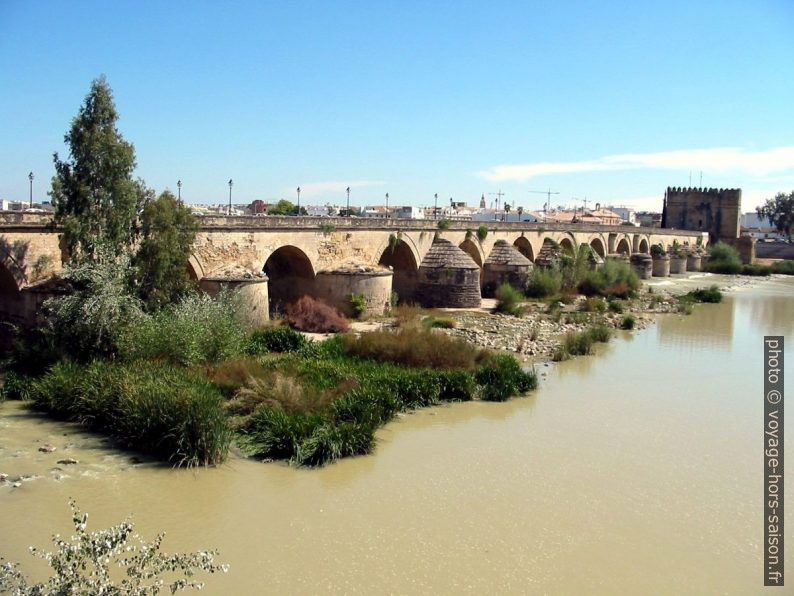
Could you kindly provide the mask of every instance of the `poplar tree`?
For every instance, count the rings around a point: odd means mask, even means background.
[[[194,286],[188,274],[186,266],[199,225],[188,208],[181,204],[171,192],[165,190],[156,200],[147,203],[141,215],[142,236],[140,247],[133,260],[139,295],[150,310],[156,310],[167,304],[175,302]]]
[[[136,233],[135,221],[138,211],[150,194],[142,181],[134,180],[132,175],[136,165],[133,145],[124,140],[117,128],[118,113],[114,104],[111,89],[103,75],[92,82],[91,89],[64,139],[69,149],[69,160],[62,161],[56,151],[54,159],[56,173],[53,178],[51,195],[55,211],[55,220],[63,229],[63,237],[68,254],[74,259],[95,261],[108,252],[130,253]]]

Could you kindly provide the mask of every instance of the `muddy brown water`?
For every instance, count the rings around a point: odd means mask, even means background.
[[[234,458],[219,468],[194,471],[175,470],[152,463],[134,463],[130,454],[113,450],[100,438],[25,411],[17,402],[0,405],[0,473],[33,477],[16,488],[0,485],[0,554],[40,577],[44,567],[27,553],[27,545],[48,546],[51,533],[70,534],[68,499],[73,496],[89,514],[89,527],[106,527],[131,514],[141,535],[149,537],[164,529],[166,551],[217,548],[230,573],[207,578],[207,592],[221,594],[292,593],[760,593],[762,589],[762,335],[788,335],[787,358],[791,363],[794,323],[794,280],[776,279],[730,294],[723,304],[698,306],[692,316],[662,315],[655,326],[634,334],[623,333],[593,356],[538,369],[546,375],[535,395],[501,404],[474,402],[427,409],[398,419],[380,430],[374,455],[345,460],[320,470],[304,470]],[[52,454],[37,451],[44,442],[58,447]],[[72,466],[55,464],[66,456],[80,461]],[[787,542],[794,545],[789,515]]]

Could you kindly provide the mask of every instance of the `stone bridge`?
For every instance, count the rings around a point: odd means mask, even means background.
[[[266,315],[268,308],[284,304],[303,294],[314,295],[349,313],[351,293],[365,294],[370,311],[381,312],[395,291],[402,300],[414,300],[419,269],[438,236],[461,249],[479,270],[483,267],[498,241],[506,242],[533,263],[554,244],[570,252],[585,243],[600,257],[649,252],[650,245],[661,244],[665,246],[706,244],[706,235],[700,232],[616,226],[512,222],[450,221],[447,229],[440,230],[438,221],[422,220],[310,217],[203,217],[187,270],[206,291],[215,291],[224,284],[246,288]],[[47,282],[63,268],[63,257],[58,233],[48,216],[30,213],[0,213],[0,316],[13,319],[30,318],[47,294]]]

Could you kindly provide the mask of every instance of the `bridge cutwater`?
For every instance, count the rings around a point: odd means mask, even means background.
[[[440,230],[437,220],[417,220],[322,217],[200,217],[200,226],[187,267],[201,289],[212,294],[227,286],[240,292],[247,302],[252,320],[267,320],[268,313],[303,295],[311,295],[350,315],[352,294],[365,295],[369,314],[384,314],[395,294],[400,300],[428,306],[477,306],[491,284],[519,279],[537,263],[542,263],[554,245],[571,252],[584,243],[593,249],[594,265],[611,256],[625,258],[647,255],[651,245],[694,247],[707,244],[708,236],[706,232],[621,226],[512,222],[450,221],[448,229]],[[53,283],[66,263],[58,231],[48,214],[22,213],[0,213],[0,318],[23,324],[32,322],[43,300],[58,292]],[[478,233],[479,228],[487,229],[487,234]]]

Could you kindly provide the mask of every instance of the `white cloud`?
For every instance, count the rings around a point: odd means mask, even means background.
[[[477,173],[480,177],[492,182],[504,182],[511,181],[524,182],[537,176],[586,172],[643,169],[694,171],[702,170],[710,173],[725,172],[740,172],[756,176],[765,176],[770,174],[794,170],[794,146],[785,146],[762,151],[751,151],[739,148],[721,148],[684,150],[664,152],[611,155],[592,160],[573,162],[544,162],[524,164],[512,164],[498,165]]]
[[[361,180],[357,181],[335,181],[313,182],[300,185],[302,197],[311,198],[329,194],[338,194],[343,197],[348,186],[352,189],[383,185],[385,181],[376,181]]]

